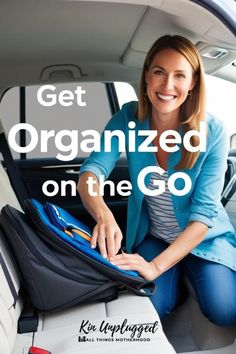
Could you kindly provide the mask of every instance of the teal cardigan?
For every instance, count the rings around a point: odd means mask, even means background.
[[[221,203],[221,192],[223,187],[224,177],[227,166],[228,138],[222,123],[209,115],[207,117],[208,131],[206,152],[201,152],[193,168],[189,169],[177,170],[188,174],[191,178],[192,184],[191,190],[185,196],[177,196],[172,194],[173,206],[176,217],[181,230],[184,230],[191,221],[198,221],[206,224],[209,228],[204,240],[195,248],[190,253],[208,260],[223,264],[235,271],[236,271],[236,236],[235,231]],[[155,154],[151,152],[129,152],[128,147],[126,152],[132,187],[132,192],[128,200],[127,230],[126,239],[127,252],[132,252],[135,248],[144,238],[148,231],[149,225],[149,219],[146,205],[144,202],[144,195],[140,190],[137,183],[137,176],[142,169],[148,166],[156,166]],[[101,151],[92,153],[89,158],[85,161],[80,170],[81,175],[84,171],[90,171],[98,177],[103,174],[106,180],[120,156],[117,139],[113,139],[111,152],[106,152],[102,149],[104,144],[104,137],[102,133],[101,140]],[[133,120],[136,124],[136,131],[141,130],[150,129],[149,123],[149,119],[140,122],[135,115],[137,102],[131,102],[124,105],[120,111],[114,115],[105,128],[107,130],[113,130],[117,129],[123,131],[126,137],[128,136],[128,122]],[[180,148],[177,152],[170,153],[168,160],[168,175],[170,176],[177,171],[174,168],[180,160],[181,156],[181,144]],[[136,134],[136,146],[139,146],[145,138]],[[183,181],[179,178],[175,184],[177,189],[181,189]],[[145,180],[145,184],[148,185],[150,177],[150,173]]]

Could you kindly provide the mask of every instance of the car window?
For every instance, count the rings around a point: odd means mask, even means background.
[[[11,127],[19,122],[19,115],[20,110],[19,101],[19,94],[20,90],[18,87],[10,89],[6,91],[1,102],[0,107],[0,117],[6,131],[8,133]],[[12,150],[12,154],[14,158],[20,158],[20,154]],[[17,135],[16,140],[19,144],[19,135]]]
[[[123,82],[115,82],[115,88],[119,104],[120,109],[124,103],[131,101],[137,101],[137,95],[134,89],[130,84]]]
[[[236,84],[219,78],[208,75],[206,75],[207,102],[207,111],[223,121],[229,133],[230,137],[234,134],[236,134],[236,113],[235,106],[236,88]]]
[[[36,129],[38,133],[44,130],[55,130],[55,134],[60,131],[65,130],[78,130],[79,136],[82,131],[89,129],[93,129],[100,133],[112,115],[105,84],[98,82],[94,83],[68,83],[38,86],[25,87],[25,122],[30,124]],[[2,120],[7,132],[16,124],[20,122],[20,115],[22,114],[20,106],[20,88],[14,88],[7,91],[3,97],[0,106],[0,113]],[[115,83],[115,89],[117,93],[117,97],[120,107],[126,102],[137,99],[134,89],[129,83]],[[41,152],[40,139],[39,134],[39,143],[32,151],[27,153],[27,158],[48,157],[55,157],[58,151],[55,145],[55,139],[48,139],[47,152]],[[29,133],[26,133],[26,143],[29,144],[31,137]],[[89,154],[79,150],[79,156],[83,157]],[[64,136],[63,144],[69,144],[68,137]],[[13,151],[14,158],[20,158],[20,154]],[[19,145],[19,133],[15,139]]]
[[[104,83],[84,83],[82,84],[70,83],[64,84],[37,86],[26,88],[26,122],[34,126],[38,132],[45,130],[55,130],[55,134],[60,131],[65,130],[76,130],[80,133],[87,129],[93,129],[100,132],[109,118],[111,113]],[[41,154],[39,145],[31,152],[27,154],[27,158],[38,157],[52,157],[56,156],[58,152],[53,138],[48,140],[48,152]],[[65,145],[69,144],[68,138],[65,136],[62,141]],[[86,156],[83,151],[79,151],[79,156]],[[52,87],[55,87],[54,92]]]

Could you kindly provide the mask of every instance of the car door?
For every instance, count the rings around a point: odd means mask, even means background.
[[[81,144],[84,139],[83,135],[86,131],[87,138],[95,137],[88,132],[94,131],[98,137],[111,116],[119,109],[123,101],[119,104],[114,83],[105,84],[99,83],[68,83],[39,86],[33,86],[21,88],[15,88],[6,92],[1,104],[1,114],[6,129],[9,134],[8,139],[13,156],[22,176],[30,197],[35,198],[41,202],[49,201],[63,207],[89,225],[93,225],[95,223],[85,210],[76,189],[80,167],[92,148],[93,144],[88,144],[86,153]],[[123,232],[125,231],[127,198],[121,196],[117,193],[112,197],[109,187],[105,187],[104,199],[113,212]],[[129,180],[126,156],[122,156],[109,178],[115,186],[122,180]],[[129,84],[123,85],[120,92],[124,92],[124,87],[128,94],[124,96],[129,100],[129,91],[135,98],[133,89]],[[83,91],[83,96],[75,93]],[[10,115],[13,108],[15,113]]]

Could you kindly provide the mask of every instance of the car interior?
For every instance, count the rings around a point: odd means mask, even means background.
[[[112,115],[120,109],[121,104],[118,94],[117,83],[126,84],[137,100],[142,66],[147,52],[154,41],[165,34],[177,34],[187,37],[195,44],[201,55],[207,75],[225,80],[233,85],[236,93],[236,1],[146,0],[77,0],[10,0],[0,2],[0,47],[0,135],[7,136],[12,127],[19,123],[29,123],[39,130],[76,130],[80,133],[86,129],[95,129],[100,132]],[[148,298],[137,296],[129,292],[122,293],[116,300],[109,302],[93,302],[54,312],[40,312],[28,307],[25,292],[21,285],[21,275],[2,230],[0,227],[0,354],[27,354],[31,346],[40,347],[54,354],[93,353],[99,354],[124,352],[128,353],[160,353],[233,354],[236,350],[236,327],[222,328],[208,321],[200,311],[194,291],[187,280],[183,278],[181,301],[175,311],[161,323],[159,317]],[[0,206],[8,204],[22,211],[22,195],[14,180],[19,179],[24,185],[28,198],[34,198],[43,203],[48,201],[62,207],[88,225],[93,226],[95,221],[88,214],[74,188],[78,179],[80,167],[86,157],[79,148],[75,156],[69,160],[70,147],[60,150],[65,160],[57,158],[58,149],[53,138],[47,151],[40,150],[40,135],[38,135],[34,150],[29,152],[15,150],[9,145],[14,160],[9,163],[14,166],[12,170],[5,158],[1,145],[0,183],[1,187]],[[158,331],[144,341],[135,342],[123,341],[112,342],[95,340],[98,333],[88,335],[89,341],[79,342],[78,337],[81,320],[88,320],[97,325],[105,320],[113,324],[120,324],[125,317],[130,324],[159,323]],[[222,200],[234,227],[236,227],[236,149],[230,149]],[[112,196],[105,190],[105,201],[111,209],[125,236],[127,199],[116,193]],[[130,180],[126,158],[123,154],[109,177],[116,185],[122,180]],[[48,94],[54,94],[55,104],[46,107],[37,102],[37,92],[43,85],[48,85]],[[21,129],[16,139],[18,146],[26,146],[30,140],[30,135]],[[64,106],[60,103],[59,94],[64,88],[71,91],[70,104]],[[131,100],[128,91],[121,85],[124,102]],[[46,195],[43,187],[48,180],[54,181],[53,188],[49,185]],[[71,190],[63,186],[62,181],[73,181]],[[76,102],[76,89],[81,93],[80,100]],[[235,110],[231,114],[232,123],[235,117]],[[45,95],[45,101],[49,103],[49,97]]]

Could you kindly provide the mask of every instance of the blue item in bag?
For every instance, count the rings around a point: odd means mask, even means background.
[[[105,264],[110,267],[122,273],[132,275],[130,276],[138,277],[139,275],[136,271],[131,271],[123,270],[114,265],[105,258],[99,253],[98,249],[93,249],[91,248],[89,239],[91,238],[92,234],[91,230],[85,225],[66,211],[63,209],[53,204],[47,202],[45,205],[45,208],[41,207],[36,200],[32,199],[32,204],[39,209],[44,220],[53,231],[61,238],[68,243],[73,247],[80,250],[86,254],[90,257],[97,260],[99,262]]]

